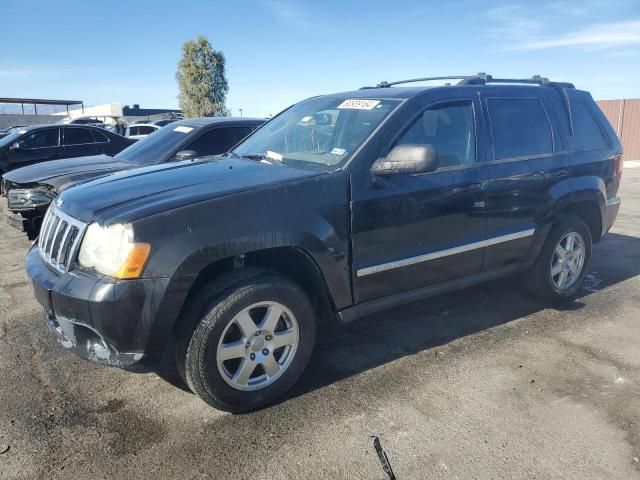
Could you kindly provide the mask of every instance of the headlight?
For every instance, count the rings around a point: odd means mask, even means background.
[[[11,209],[23,209],[49,205],[56,195],[50,190],[43,188],[34,188],[32,189],[11,189],[7,192],[8,206]]]
[[[146,243],[133,243],[133,230],[131,226],[119,224],[103,227],[96,223],[91,223],[88,228],[82,241],[78,259],[80,265],[86,268],[93,268],[99,273],[121,279],[136,278],[141,274],[150,252],[150,245]]]

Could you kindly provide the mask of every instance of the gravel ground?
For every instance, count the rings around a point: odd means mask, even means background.
[[[60,349],[44,324],[23,268],[23,256],[30,243],[7,225],[0,225],[0,479],[259,478],[341,478],[386,479],[371,443],[370,435],[379,436],[398,478],[559,479],[640,479],[640,235],[640,169],[627,169],[623,177],[622,209],[612,233],[594,249],[594,259],[586,285],[577,301],[563,309],[549,309],[527,296],[511,278],[420,302],[363,319],[347,331],[321,339],[310,366],[292,396],[274,407],[238,417],[211,409],[193,395],[171,385],[153,374],[134,374],[89,364]]]

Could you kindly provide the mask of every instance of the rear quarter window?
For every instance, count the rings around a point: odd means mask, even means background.
[[[571,108],[574,134],[569,136],[569,145],[572,150],[581,150],[607,148],[609,145],[607,138],[599,125],[592,112],[584,103],[575,101],[571,103]]]
[[[504,159],[541,155],[553,152],[553,138],[551,126],[541,101],[536,98],[489,98],[486,102],[490,120],[493,141],[494,159],[498,160]]]

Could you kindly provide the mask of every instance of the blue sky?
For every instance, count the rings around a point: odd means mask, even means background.
[[[0,47],[0,96],[81,99],[88,105],[113,102],[138,103],[147,107],[177,107],[177,85],[174,77],[183,42],[203,33],[227,58],[227,70],[230,87],[228,106],[236,116],[240,107],[245,115],[258,116],[273,114],[292,103],[313,95],[354,89],[380,81],[447,74],[468,74],[483,71],[499,76],[528,76],[538,73],[557,80],[568,80],[599,98],[640,97],[640,0],[565,0],[505,2],[459,0],[430,2],[422,0],[314,1],[293,0],[191,1],[138,0],[125,2],[3,0],[1,8]]]

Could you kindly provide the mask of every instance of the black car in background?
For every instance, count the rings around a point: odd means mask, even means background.
[[[102,155],[52,161],[15,170],[5,175],[3,181],[3,193],[8,199],[8,208],[7,219],[10,224],[26,232],[31,239],[37,236],[42,218],[52,200],[61,192],[74,184],[123,170],[175,160],[188,160],[199,156],[216,155],[227,151],[263,123],[262,119],[222,117],[213,117],[178,121],[133,144],[113,157]]]
[[[109,155],[115,155],[133,143],[134,141],[100,128],[90,126],[62,125],[40,125],[21,128],[13,131],[0,139],[0,174],[4,175],[11,170],[38,163],[58,159],[102,154]]]

